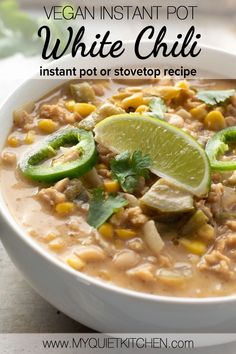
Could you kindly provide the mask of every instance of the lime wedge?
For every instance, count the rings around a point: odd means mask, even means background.
[[[161,120],[142,115],[130,114],[124,114],[108,117],[97,124],[94,130],[96,141],[104,145],[114,152],[119,153],[126,151],[132,153],[136,150],[140,150],[145,154],[149,154],[153,163],[151,170],[154,174],[166,178],[187,190],[197,196],[203,196],[208,192],[210,181],[210,166],[205,152],[197,142],[192,137],[181,130]]]

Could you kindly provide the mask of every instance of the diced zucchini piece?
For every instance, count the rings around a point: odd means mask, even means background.
[[[92,87],[88,83],[84,82],[83,83],[75,84],[71,84],[70,87],[71,93],[76,102],[89,103],[90,103],[94,102],[96,98],[95,93]]]
[[[221,219],[223,220],[228,219],[232,219],[232,220],[236,219],[236,213],[234,212],[230,213],[226,212],[222,212],[217,215],[217,219]]]
[[[203,211],[199,209],[195,212],[183,227],[182,230],[182,234],[185,235],[190,235],[194,233],[203,225],[207,223],[209,219],[208,218],[203,212]]]
[[[168,217],[192,211],[194,208],[192,195],[188,192],[179,187],[172,183],[162,178],[154,184],[140,200],[140,205],[145,213],[162,217]]]

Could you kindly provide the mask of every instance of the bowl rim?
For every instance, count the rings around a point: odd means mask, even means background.
[[[196,297],[178,297],[165,295],[151,294],[137,291],[129,289],[113,284],[107,282],[75,270],[45,249],[38,242],[28,235],[26,231],[16,221],[7,206],[5,198],[3,196],[2,189],[1,187],[0,198],[0,224],[5,223],[3,230],[7,224],[7,232],[13,231],[15,237],[19,237],[22,242],[32,251],[35,252],[47,262],[49,266],[54,266],[58,268],[63,272],[72,276],[73,280],[81,282],[86,285],[98,287],[111,293],[113,292],[127,297],[157,303],[191,305],[211,305],[235,302],[236,300],[236,294],[221,296],[214,296],[198,298]],[[219,54],[230,57],[235,60],[236,58],[236,54],[211,46],[201,45],[200,47],[207,51],[209,54],[212,53]],[[0,108],[0,112],[12,97],[31,80],[35,79],[37,75],[33,74],[16,87],[13,91],[3,102]],[[68,54],[55,62],[59,63],[67,61],[71,54]],[[130,46],[135,41],[131,40],[128,40],[123,42],[125,46]],[[53,65],[54,61],[43,66],[46,68]],[[167,42],[171,44],[171,40]],[[64,82],[64,79],[59,81]]]

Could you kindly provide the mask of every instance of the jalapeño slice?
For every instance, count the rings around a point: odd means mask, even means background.
[[[73,127],[67,127],[50,135],[36,145],[35,147],[25,154],[19,164],[19,167],[24,176],[30,179],[41,182],[55,182],[66,177],[72,178],[79,177],[87,173],[95,165],[97,158],[96,148],[92,133],[84,130]],[[67,153],[71,153],[71,158],[65,158],[63,154],[58,159],[56,158],[57,152],[61,147],[65,147]],[[49,164],[47,160],[51,160]]]
[[[212,169],[218,171],[225,171],[236,170],[236,160],[234,159],[226,161],[221,161],[220,162],[219,157],[225,154],[230,149],[228,144],[236,144],[236,126],[232,127],[226,128],[216,133],[208,142],[206,146],[206,152],[208,156],[210,163]]]

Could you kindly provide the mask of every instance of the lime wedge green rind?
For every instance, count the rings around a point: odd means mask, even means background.
[[[164,177],[177,184],[199,197],[204,195],[208,192],[210,183],[210,165],[206,154],[202,147],[191,136],[179,129],[161,120],[142,115],[128,114],[122,114],[109,117],[97,124],[94,130],[96,141],[102,144],[117,153],[128,151],[131,153],[136,150],[140,150],[145,154],[149,154],[153,162],[151,171],[160,177]]]

